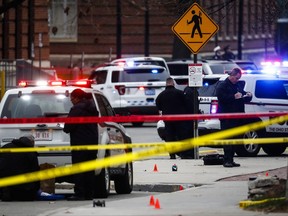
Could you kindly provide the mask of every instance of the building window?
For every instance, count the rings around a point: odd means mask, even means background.
[[[77,0],[51,0],[49,1],[50,5],[48,13],[49,14],[48,18],[49,28],[50,41],[53,42],[76,42],[77,40]]]

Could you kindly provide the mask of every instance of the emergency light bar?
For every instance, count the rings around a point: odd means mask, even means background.
[[[31,81],[20,81],[18,84],[19,87],[27,87],[44,86],[72,86],[85,87],[90,88],[93,81],[91,80],[47,80],[49,81],[41,80],[36,80],[38,81],[33,80]]]

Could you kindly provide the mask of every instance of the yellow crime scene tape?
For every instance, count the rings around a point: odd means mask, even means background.
[[[167,144],[162,142],[153,143],[125,144],[119,144],[97,145],[99,144],[91,145],[66,146],[44,147],[36,147],[14,148],[0,148],[0,153],[9,153],[32,152],[42,152],[65,151],[76,151],[99,150],[122,149],[142,148],[155,147]],[[288,137],[279,137],[277,138],[264,138],[236,139],[214,140],[208,140],[196,144],[200,147],[209,145],[210,146],[229,145],[250,144],[255,144],[288,143]]]
[[[245,133],[247,131],[256,130],[265,127],[269,125],[283,122],[288,121],[288,115],[284,115],[267,120],[245,125],[235,128],[206,135],[192,139],[188,139],[181,142],[170,142],[153,147],[146,150],[142,150],[135,152],[127,153],[123,155],[112,156],[110,157],[74,164],[71,166],[66,166],[60,167],[34,172],[4,178],[0,179],[0,187],[19,184],[48,179],[84,172],[120,164],[127,163],[147,158],[168,152],[171,153],[175,153],[181,151],[187,150],[195,146],[200,146],[202,143],[213,140],[217,140],[241,134]]]
[[[239,207],[242,208],[246,208],[250,206],[257,205],[259,205],[273,202],[278,201],[285,201],[286,199],[286,197],[281,197],[277,198],[272,198],[261,200],[254,201],[250,200],[244,200],[239,202]]]

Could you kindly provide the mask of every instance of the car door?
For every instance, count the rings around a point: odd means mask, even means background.
[[[105,122],[103,122],[98,124],[99,130],[99,144],[101,145],[114,144],[122,144],[128,141],[125,137],[125,132],[123,126],[115,122],[109,121]],[[97,103],[97,107],[99,112],[99,117],[111,117],[115,116],[115,113],[109,102],[106,97],[98,93],[94,93],[94,96]],[[106,156],[112,156],[121,154],[125,153],[125,149],[113,149],[109,150],[103,150],[98,153],[98,156],[102,158]]]

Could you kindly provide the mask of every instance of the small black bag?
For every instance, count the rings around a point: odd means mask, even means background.
[[[203,157],[204,165],[223,165],[223,155],[215,154],[211,155],[207,155]]]

